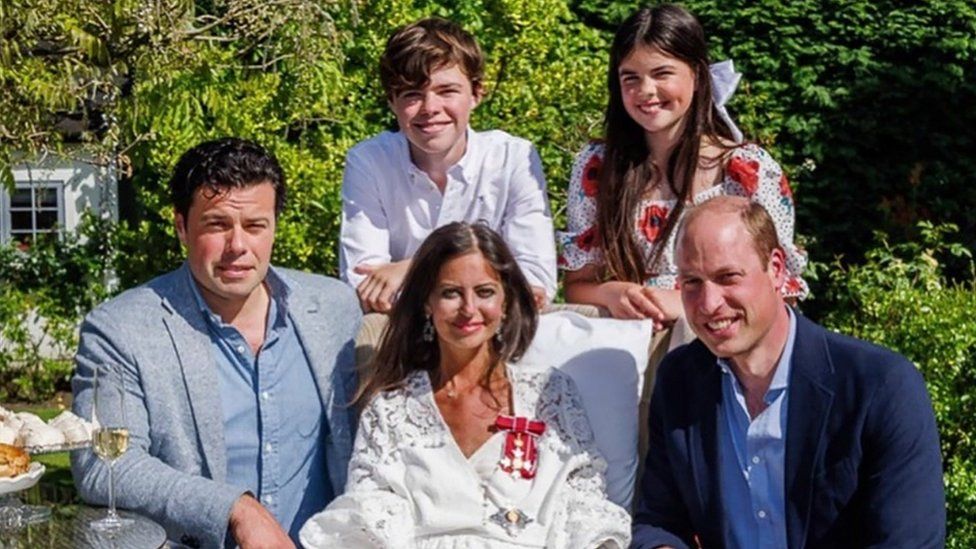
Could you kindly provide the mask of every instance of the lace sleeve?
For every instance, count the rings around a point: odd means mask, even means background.
[[[589,264],[598,264],[602,262],[602,253],[596,244],[597,240],[596,225],[596,198],[599,172],[602,162],[603,145],[596,143],[589,143],[579,154],[574,162],[567,194],[567,231],[557,231],[557,241],[561,250],[558,260],[559,268],[566,270],[577,270]]]
[[[299,532],[302,546],[310,548],[345,547],[366,547],[404,549],[412,546],[413,522],[410,503],[403,494],[403,464],[399,460],[396,432],[390,421],[391,411],[396,405],[388,395],[378,395],[362,413],[354,449],[349,466],[349,473],[345,493],[336,498],[326,509],[310,518]]]
[[[802,299],[809,295],[809,289],[802,276],[807,264],[806,252],[794,243],[795,211],[792,191],[787,178],[779,164],[763,149],[753,144],[736,149],[726,168],[726,173],[729,180],[737,185],[731,194],[746,196],[762,205],[770,215],[775,225],[779,242],[786,255],[787,276],[782,291],[784,297],[796,297]]]
[[[553,426],[560,431],[560,437],[572,448],[577,464],[569,474],[562,496],[563,502],[556,514],[546,547],[614,548],[623,549],[629,547],[631,532],[629,514],[621,507],[611,502],[606,495],[606,462],[597,449],[593,433],[583,407],[582,399],[572,378],[555,370],[543,396],[543,401],[550,401],[556,419]]]

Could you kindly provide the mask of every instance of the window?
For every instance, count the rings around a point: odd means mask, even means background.
[[[0,240],[4,243],[12,241],[27,244],[39,235],[46,233],[56,233],[64,223],[64,211],[63,182],[54,180],[35,180],[33,181],[17,181],[13,192],[0,192]]]

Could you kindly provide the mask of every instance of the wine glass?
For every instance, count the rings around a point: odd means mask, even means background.
[[[93,426],[92,443],[94,453],[109,466],[109,505],[106,517],[90,522],[90,527],[97,531],[114,531],[132,523],[132,519],[121,518],[116,511],[114,479],[114,467],[116,460],[124,454],[128,448],[129,434],[125,416],[125,391],[120,368],[112,364],[102,364],[95,368],[94,383],[94,396],[92,410],[92,422]]]

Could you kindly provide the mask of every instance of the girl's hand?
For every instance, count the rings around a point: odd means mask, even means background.
[[[657,311],[649,316],[655,320],[655,329],[660,329],[671,326],[678,319],[684,316],[683,307],[679,290],[669,290],[656,288],[644,287],[643,292],[645,296],[653,305]]]
[[[651,318],[656,319],[665,315],[645,293],[645,288],[641,285],[629,282],[611,281],[599,284],[600,303],[608,309],[613,318],[624,319],[640,319]]]

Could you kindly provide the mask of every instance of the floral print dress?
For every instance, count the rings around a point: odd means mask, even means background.
[[[700,192],[691,199],[695,206],[716,196],[731,195],[747,197],[761,204],[772,217],[780,244],[786,255],[787,278],[783,288],[784,297],[805,298],[810,291],[802,276],[807,260],[805,252],[794,244],[795,213],[792,192],[787,179],[779,165],[765,150],[753,143],[733,149],[722,179],[717,185]],[[578,155],[574,164],[567,196],[568,224],[567,230],[556,233],[561,250],[557,265],[563,270],[574,271],[591,264],[602,265],[604,256],[599,246],[596,225],[596,198],[604,152],[604,144],[592,141]],[[645,281],[645,285],[666,289],[677,289],[677,269],[674,262],[675,235],[673,231],[666,243],[660,242],[661,233],[668,216],[677,201],[645,199],[640,202],[633,229],[636,240],[645,257],[651,257],[657,246],[664,245],[659,273]]]

